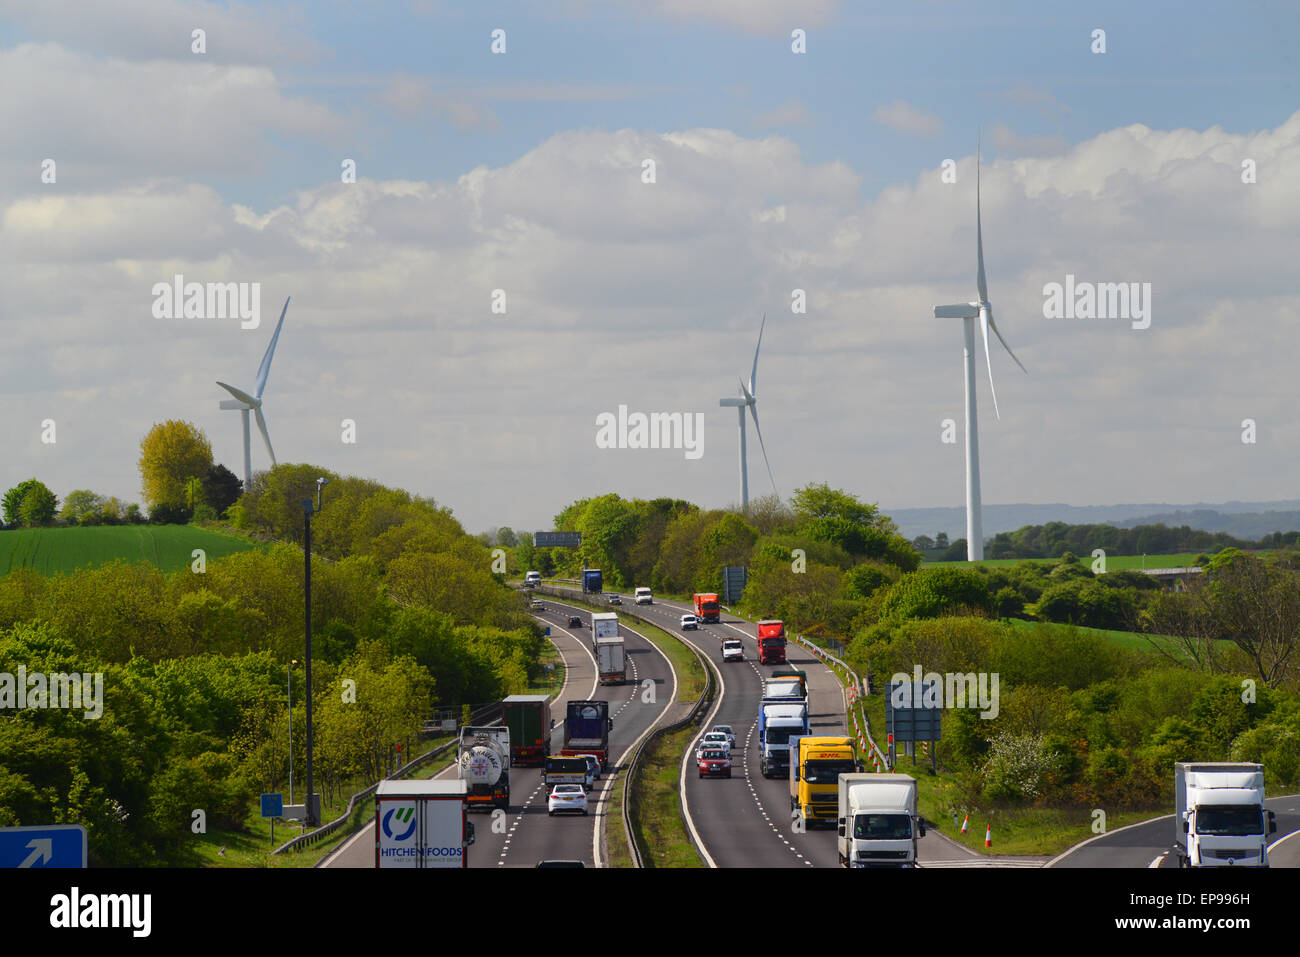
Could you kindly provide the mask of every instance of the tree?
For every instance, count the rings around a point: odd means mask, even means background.
[[[949,546],[949,540],[947,532],[937,532],[935,539],[934,547],[938,549],[947,549]]]
[[[159,506],[181,506],[186,504],[186,483],[191,477],[206,475],[213,465],[211,446],[204,433],[188,421],[168,420],[153,426],[141,442],[139,468],[142,478],[142,491],[145,502],[151,506],[151,512]]]
[[[33,478],[20,483],[7,491],[2,501],[6,523],[17,523],[31,527],[48,524],[53,521],[58,508],[58,500],[44,484]]]
[[[15,524],[21,522],[21,505],[29,489],[40,483],[34,477],[19,483],[7,491],[4,496],[2,505],[6,524]]]
[[[97,524],[102,518],[102,513],[105,503],[104,498],[90,490],[82,489],[71,492],[67,495],[59,515],[60,520],[72,524]]]
[[[919,535],[911,541],[916,549],[923,552],[931,550],[935,548],[935,542],[929,536],[923,535]]]
[[[192,476],[185,481],[184,486],[185,502],[188,508],[193,511],[197,504],[202,501],[202,481],[196,476]]]
[[[518,538],[515,532],[508,526],[502,526],[497,532],[495,544],[502,547],[513,548],[519,544]]]

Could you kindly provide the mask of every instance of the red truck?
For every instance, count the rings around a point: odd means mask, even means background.
[[[717,593],[696,593],[693,597],[696,616],[701,623],[720,623],[720,608]]]
[[[758,635],[757,639],[759,660],[761,664],[780,664],[786,662],[785,648],[786,644],[784,625],[781,620],[762,620],[757,623]]]

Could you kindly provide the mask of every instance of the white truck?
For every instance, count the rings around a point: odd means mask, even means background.
[[[1265,794],[1262,765],[1254,763],[1182,762],[1174,764],[1175,824],[1179,867],[1268,867],[1267,847],[1269,835],[1276,832],[1275,813],[1264,807]]]
[[[841,866],[857,868],[868,867],[914,867],[917,863],[917,838],[925,836],[925,827],[917,813],[917,782],[908,775],[893,773],[844,773],[838,778],[838,855]]]
[[[653,604],[652,590],[648,587],[637,587],[634,593],[635,604],[639,605],[644,604]]]
[[[811,728],[807,705],[801,702],[792,702],[780,699],[773,701],[762,699],[759,704],[758,725],[758,739],[761,773],[766,778],[778,777],[789,778],[789,737],[810,734]]]
[[[592,614],[591,619],[593,650],[599,639],[617,637],[619,633],[618,628],[618,613],[610,612]]]
[[[458,759],[458,778],[467,785],[467,802],[470,809],[509,808],[510,796],[510,747],[509,728],[503,725],[477,727],[465,726],[461,728]]]
[[[474,843],[474,826],[466,817],[467,786],[463,780],[384,780],[379,783],[376,792],[376,868],[467,868],[467,848]]]
[[[617,636],[611,637],[599,637],[595,639],[595,655],[598,667],[599,684],[623,684],[626,679],[626,664],[624,638]]]
[[[764,682],[763,700],[780,700],[792,703],[807,703],[807,697],[801,682],[794,680],[785,680],[778,678]]]

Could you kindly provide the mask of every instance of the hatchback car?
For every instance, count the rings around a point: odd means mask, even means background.
[[[698,618],[693,614],[683,614],[680,619],[680,630],[698,630]]]
[[[564,812],[580,812],[584,816],[588,814],[586,793],[582,785],[570,784],[556,784],[548,797],[548,815],[553,816],[557,813]]]
[[[700,752],[696,762],[700,779],[709,776],[718,776],[730,778],[732,763],[726,751],[715,748],[710,748]]]
[[[593,783],[601,779],[602,767],[599,757],[592,754],[580,754],[575,756],[586,760],[588,768],[588,780]]]
[[[582,627],[583,623],[580,617],[576,616],[568,616],[568,625],[576,627]]]

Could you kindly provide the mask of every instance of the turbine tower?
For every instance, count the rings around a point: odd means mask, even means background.
[[[287,297],[275,331],[257,372],[255,396],[220,381],[216,383],[236,398],[220,401],[220,409],[241,411],[243,430],[244,468],[244,491],[248,490],[251,484],[251,456],[249,412],[255,412],[258,426],[266,445],[273,466],[277,465],[262,409],[262,397],[274,352],[289,303]]]
[[[977,143],[977,282],[978,300],[967,303],[934,307],[934,318],[959,318],[963,320],[964,334],[964,368],[965,390],[967,547],[968,561],[983,560],[983,548],[979,470],[977,405],[976,401],[974,320],[979,318],[996,418],[1000,419],[993,383],[989,345],[990,328],[1022,371],[1028,372],[1009,347],[994,323],[993,307],[988,299],[982,244],[982,231],[979,178],[980,150]]]
[[[745,410],[748,409],[753,418],[767,470],[775,493],[776,488],[766,453],[762,437],[756,410],[756,379],[757,365],[762,336],[765,325],[765,313],[764,313],[757,344],[748,388],[740,381],[740,398],[724,398],[718,401],[721,407],[738,407],[740,483],[742,509],[748,507],[747,459]]]

